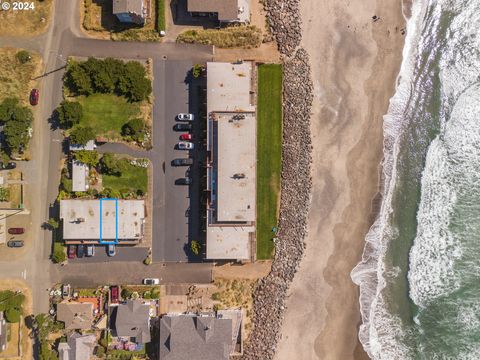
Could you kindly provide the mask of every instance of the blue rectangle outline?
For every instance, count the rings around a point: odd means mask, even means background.
[[[100,220],[100,229],[99,244],[106,245],[117,244],[119,243],[118,236],[118,198],[100,198],[99,200],[100,214],[99,218]],[[116,232],[115,237],[115,241],[103,241],[102,232],[102,217],[103,215],[102,210],[103,210],[102,203],[104,201],[115,201],[115,228]]]

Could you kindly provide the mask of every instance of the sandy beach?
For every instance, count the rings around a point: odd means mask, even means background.
[[[277,360],[303,359],[368,359],[358,341],[357,332],[360,321],[358,289],[350,280],[350,272],[360,259],[364,244],[364,237],[373,220],[372,202],[378,190],[379,167],[382,157],[382,117],[387,111],[389,99],[394,94],[396,77],[400,67],[404,37],[402,30],[405,25],[401,0],[344,0],[302,0],[303,39],[301,44],[310,54],[312,74],[315,90],[311,121],[312,139],[314,145],[312,170],[313,184],[312,204],[309,216],[309,233],[305,255],[289,291],[281,339],[276,356]],[[380,18],[374,21],[374,15]]]

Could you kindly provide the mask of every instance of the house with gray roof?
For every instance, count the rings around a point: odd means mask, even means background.
[[[58,304],[57,305],[57,320],[65,323],[65,330],[70,330],[91,329],[94,318],[94,309],[92,303],[63,302]]]
[[[159,342],[159,360],[183,360],[187,359],[204,360],[228,360],[232,350],[232,320],[220,318],[212,315],[173,315],[169,314],[162,317],[160,321]]]
[[[146,20],[147,14],[147,10],[145,0],[113,0],[113,14],[116,15],[120,22],[124,23],[128,23],[140,25],[144,25]]]
[[[93,354],[93,351],[96,345],[96,338],[94,334],[84,335],[77,333],[75,333],[68,337],[67,343],[60,343],[58,347],[59,357],[60,360],[90,360]]]
[[[214,17],[221,23],[248,23],[250,20],[250,0],[188,0],[187,7],[187,11],[193,16],[205,16]]]
[[[112,322],[114,326],[114,330],[113,335],[119,337],[125,337],[138,344],[144,344],[151,341],[150,330],[150,305],[145,303],[139,299],[134,300],[128,300],[123,304],[113,307],[112,316]]]

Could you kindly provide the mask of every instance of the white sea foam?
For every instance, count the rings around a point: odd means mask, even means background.
[[[407,106],[413,106],[422,109],[422,99],[419,93],[431,91],[431,75],[423,68],[424,73],[415,73],[416,67],[421,61],[425,64],[435,60],[439,53],[435,50],[442,41],[450,44],[440,63],[441,68],[452,70],[440,74],[444,93],[442,114],[449,113],[457,97],[465,88],[466,81],[479,74],[478,68],[466,59],[465,55],[478,59],[478,46],[472,46],[474,41],[480,41],[475,35],[478,30],[480,12],[477,8],[480,2],[461,0],[429,0],[422,1],[418,0],[413,3],[411,19],[407,22],[407,35],[397,90],[390,102],[388,113],[384,118],[384,153],[382,185],[383,200],[378,217],[368,233],[362,260],[352,271],[351,276],[353,281],[360,286],[360,302],[362,321],[359,332],[359,338],[370,357],[374,359],[407,359],[413,357],[409,349],[401,340],[406,336],[399,320],[387,312],[382,292],[386,285],[386,277],[391,275],[391,271],[385,269],[384,260],[388,244],[397,230],[392,227],[389,221],[392,211],[392,198],[396,183],[396,170],[399,150],[399,142],[406,120]],[[451,165],[441,159],[447,156],[446,151],[454,151],[455,147],[443,147],[445,139],[438,138],[431,146],[429,151],[430,163],[422,181],[424,213],[418,212],[419,230],[417,244],[424,243],[411,252],[411,262],[419,271],[410,274],[411,296],[419,305],[459,286],[452,275],[452,263],[462,254],[458,242],[448,229],[450,214],[455,203],[457,194],[449,184],[452,180],[447,173]],[[460,14],[468,5],[470,9],[460,16],[456,16],[445,38],[437,38],[437,32],[441,25],[441,15],[448,12]],[[472,142],[464,139],[451,139],[457,142],[459,151],[465,151]],[[460,46],[469,44],[469,52],[462,52]],[[409,103],[414,96],[416,101],[415,106]],[[435,252],[432,245],[438,246]],[[456,130],[445,135],[454,134]]]

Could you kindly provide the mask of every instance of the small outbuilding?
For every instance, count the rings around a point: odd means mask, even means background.
[[[120,22],[125,23],[130,23],[140,25],[144,25],[146,20],[147,15],[146,0],[113,0],[113,14],[116,15]]]

